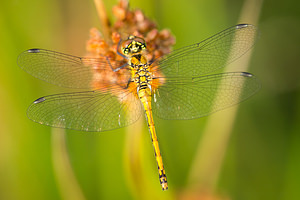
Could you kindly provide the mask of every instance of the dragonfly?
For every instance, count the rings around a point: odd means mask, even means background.
[[[28,117],[35,122],[49,126],[77,130],[98,132],[111,130],[127,126],[137,121],[144,112],[154,150],[162,190],[168,190],[168,185],[153,118],[153,114],[163,119],[170,119],[175,120],[199,118],[237,104],[247,99],[259,90],[260,84],[256,76],[247,72],[222,72],[216,73],[215,71],[220,70],[246,53],[256,43],[258,32],[256,26],[248,24],[239,24],[222,31],[200,42],[175,50],[170,53],[152,61],[147,60],[147,45],[143,38],[131,35],[125,40],[120,40],[117,51],[127,62],[115,61],[109,58],[95,58],[74,56],[54,51],[42,49],[30,49],[20,54],[18,58],[18,65],[30,74],[44,81],[68,88],[83,89],[82,91],[50,95],[39,98],[30,105],[27,111]]]

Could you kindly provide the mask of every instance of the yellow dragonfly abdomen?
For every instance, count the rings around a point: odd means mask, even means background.
[[[135,41],[136,37],[131,35],[126,41],[126,45],[122,47],[121,43],[121,48],[122,52],[128,59],[128,64],[132,71],[132,80],[134,80],[132,84],[135,84],[137,92],[137,95],[140,100],[142,104],[144,109],[148,127],[154,149],[156,159],[158,167],[159,177],[160,183],[163,190],[168,190],[168,185],[164,167],[160,150],[157,137],[154,123],[153,119],[151,102],[152,100],[152,88],[158,86],[152,83],[152,75],[150,71],[151,66],[149,66],[147,60],[143,54],[143,50],[145,50],[146,46],[145,41],[144,43],[142,38],[138,38],[139,41]],[[131,42],[127,42],[131,40]]]
[[[163,190],[167,190],[168,188],[167,180],[163,163],[161,153],[159,147],[158,141],[155,128],[152,114],[151,99],[152,98],[150,94],[149,96],[149,92],[151,95],[150,88],[146,88],[141,90],[138,93],[138,95],[143,105],[145,112],[147,122],[152,142],[154,149],[156,159],[158,167],[160,183],[162,187]]]

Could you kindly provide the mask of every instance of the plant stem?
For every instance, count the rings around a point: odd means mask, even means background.
[[[101,22],[101,27],[103,36],[106,41],[109,41],[110,29],[110,24],[106,11],[105,6],[102,0],[94,0],[95,5],[97,10],[98,15]]]
[[[189,177],[189,183],[192,188],[198,191],[201,190],[208,192],[214,193],[216,188],[217,183],[219,178],[220,171],[223,163],[225,154],[228,146],[228,142],[230,138],[234,124],[238,107],[239,106],[234,107],[217,113],[211,116],[208,121],[205,129],[203,133],[203,137],[198,146],[198,149],[192,165]],[[241,12],[239,22],[246,23],[256,24],[258,20],[261,7],[262,3],[262,0],[245,0],[243,8]],[[226,71],[234,71],[238,68],[239,71],[247,71],[248,66],[250,61],[251,51],[245,55],[232,65],[226,68]],[[238,94],[243,91],[237,91]],[[240,66],[243,66],[242,70]]]

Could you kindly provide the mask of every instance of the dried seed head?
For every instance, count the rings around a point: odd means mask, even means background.
[[[149,54],[158,55],[162,55],[166,54],[170,52],[172,47],[175,43],[175,39],[170,32],[170,31],[165,29],[161,31],[156,30],[157,25],[152,21],[144,15],[142,11],[138,9],[130,11],[128,5],[128,0],[120,0],[118,4],[113,7],[113,13],[117,21],[110,27],[111,37],[111,41],[105,41],[100,31],[93,27],[90,32],[90,38],[87,44],[87,50],[91,56],[106,56],[107,51],[112,51],[116,53],[116,47],[121,39],[126,39],[129,35],[133,35],[138,36],[144,38],[147,45],[148,50]]]
[[[103,36],[98,29],[94,28],[90,29],[90,38],[87,43],[88,56],[95,57],[103,60],[103,62],[107,62],[106,57],[109,57],[112,66],[118,65],[116,64],[128,61],[117,53],[117,48],[121,39],[126,39],[130,35],[134,35],[145,39],[147,46],[147,60],[153,60],[170,52],[172,47],[175,43],[175,39],[169,30],[165,29],[159,32],[156,24],[144,15],[142,11],[138,9],[134,10],[130,10],[128,4],[128,0],[120,0],[118,4],[111,9],[117,21],[109,27],[110,35],[110,41],[105,41]],[[120,77],[124,77],[125,70],[119,70],[118,72],[114,72],[110,69],[103,70],[102,67],[100,71],[98,66],[95,71],[95,76],[92,83],[92,87],[99,89],[106,87],[100,82],[108,81],[112,83],[116,83],[116,80],[120,80]],[[101,77],[101,81],[99,81],[99,77]],[[104,70],[106,74],[104,75]]]

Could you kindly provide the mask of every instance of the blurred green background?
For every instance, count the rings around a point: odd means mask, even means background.
[[[0,200],[21,199],[136,199],[141,198],[133,188],[126,166],[126,128],[102,133],[86,133],[67,130],[65,141],[61,137],[64,133],[32,122],[26,116],[26,110],[32,101],[42,96],[60,92],[61,90],[31,76],[18,67],[16,62],[18,54],[27,49],[36,47],[51,49],[76,55],[84,55],[90,27],[101,27],[93,1],[73,0],[48,1],[42,0],[2,0],[0,4]],[[300,53],[300,2],[295,0],[275,0],[263,2],[257,25],[261,32],[261,38],[255,46],[248,71],[258,76],[262,84],[262,88],[258,94],[240,105],[221,167],[220,177],[212,195],[238,200],[281,199],[300,199],[300,75],[299,57]],[[141,174],[149,183],[145,189],[153,191],[145,198],[152,199],[192,199],[186,195],[191,187],[188,180],[192,164],[208,117],[189,121],[166,121],[155,118],[158,135],[169,182],[169,191],[162,192],[159,183],[154,156],[146,125],[143,126],[141,151],[146,174]],[[176,37],[176,48],[200,41],[226,28],[238,23],[244,1],[236,0],[218,0],[204,1],[188,0],[182,1],[134,0],[130,2],[131,8],[140,8],[152,19],[158,23],[160,29],[168,27]],[[105,0],[108,14],[112,19],[111,7],[118,2]],[[60,155],[65,155],[66,163],[58,161]],[[199,195],[193,199],[201,199]],[[71,167],[65,167],[69,163]]]

